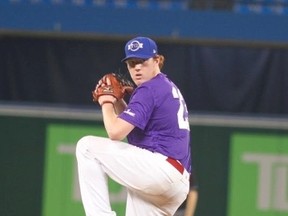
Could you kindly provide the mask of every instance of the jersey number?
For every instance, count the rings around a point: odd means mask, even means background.
[[[177,113],[178,125],[180,129],[183,129],[190,130],[189,122],[188,113],[187,109],[186,104],[182,95],[178,88],[174,87],[173,86],[172,91],[173,97],[178,99],[179,101],[179,108]]]

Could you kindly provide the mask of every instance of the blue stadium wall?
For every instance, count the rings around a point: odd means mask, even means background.
[[[225,41],[237,41],[257,43],[261,42],[268,43],[288,43],[288,20],[286,14],[244,13],[238,13],[234,10],[230,11],[201,11],[185,9],[151,9],[112,7],[103,7],[90,5],[88,0],[76,1],[84,4],[52,4],[52,0],[40,1],[13,1],[5,0],[0,2],[0,31],[9,31],[41,33],[52,33],[85,34],[128,37],[137,34],[148,35],[162,38],[173,39]],[[74,1],[62,1],[65,2],[72,2]]]

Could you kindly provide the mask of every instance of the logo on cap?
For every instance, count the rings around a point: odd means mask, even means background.
[[[140,41],[135,40],[131,42],[128,46],[128,50],[135,51],[139,50],[139,49],[143,48],[143,43],[138,42]]]

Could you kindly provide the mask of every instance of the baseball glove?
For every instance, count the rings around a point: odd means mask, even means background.
[[[105,95],[111,95],[115,97],[118,100],[122,99],[127,93],[131,94],[134,90],[134,86],[132,82],[122,76],[123,75],[113,73],[109,73],[109,74],[104,75],[99,81],[94,91],[92,91],[93,101],[97,102],[100,96]]]

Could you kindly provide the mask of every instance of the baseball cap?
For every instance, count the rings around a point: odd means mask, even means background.
[[[158,51],[158,49],[156,43],[151,39],[147,37],[136,37],[127,42],[125,46],[125,52],[126,56],[123,60],[122,58],[122,62],[128,60],[126,59],[133,58],[148,59],[157,55]]]

